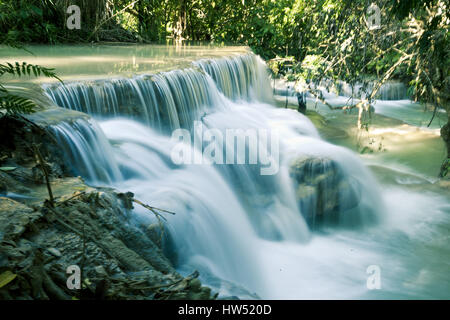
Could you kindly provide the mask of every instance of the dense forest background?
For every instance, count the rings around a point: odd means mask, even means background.
[[[253,51],[267,60],[275,76],[284,75],[296,80],[303,79],[317,83],[323,81],[345,81],[351,84],[362,83],[366,89],[364,103],[354,106],[360,109],[360,113],[369,111],[371,102],[382,83],[393,78],[400,80],[408,85],[410,95],[436,112],[440,107],[449,111],[450,89],[450,54],[449,29],[450,13],[448,1],[441,0],[251,0],[0,0],[0,42],[15,46],[25,43],[87,43],[103,41],[144,43],[174,41],[204,41],[220,44],[241,44],[250,46]],[[66,10],[72,4],[81,8],[81,30],[68,30],[66,23],[69,15]],[[450,154],[450,130],[448,124],[442,128],[441,133]],[[447,159],[446,172],[450,163]]]

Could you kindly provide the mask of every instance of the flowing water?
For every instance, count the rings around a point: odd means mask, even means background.
[[[448,239],[450,227],[450,200],[447,194],[434,186],[430,175],[398,161],[375,156],[362,158],[348,149],[325,142],[309,119],[293,110],[275,108],[271,95],[272,90],[263,62],[257,57],[240,49],[227,58],[206,55],[199,60],[195,55],[184,68],[155,74],[143,71],[133,76],[120,74],[96,79],[67,81],[65,86],[52,83],[42,85],[46,95],[61,107],[89,113],[94,118],[56,125],[51,127],[67,155],[75,174],[81,175],[92,185],[110,185],[122,191],[131,191],[142,201],[177,213],[166,216],[173,246],[171,256],[179,271],[185,275],[199,269],[202,281],[225,296],[237,296],[241,298],[294,299],[320,299],[327,298],[350,299],[449,298],[450,288]],[[184,144],[184,151],[201,160],[206,141],[202,128],[216,131],[216,137],[230,129],[262,129],[276,134],[279,144],[258,144],[258,154],[267,156],[269,161],[248,165],[175,164],[171,154],[178,144],[170,136],[174,129],[185,128],[194,138],[205,138],[201,143]],[[311,227],[305,217],[317,207],[317,199],[298,205],[296,185],[290,174],[293,162],[298,159],[322,159],[321,173],[336,169],[345,181],[351,181],[348,192],[359,195],[356,205],[341,195],[336,223],[317,230]],[[381,272],[381,289],[368,290],[368,266],[377,266]],[[145,224],[154,223],[153,219],[143,208],[135,207],[135,219]],[[227,153],[235,149],[216,139],[212,145]],[[261,170],[270,165],[278,169],[274,175],[261,175]],[[324,192],[333,192],[339,185],[327,184]],[[366,164],[378,169],[376,178]],[[253,155],[249,144],[245,144],[246,154]]]

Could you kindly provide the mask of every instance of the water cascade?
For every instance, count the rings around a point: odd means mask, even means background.
[[[192,68],[167,72],[151,75],[143,75],[131,78],[118,78],[105,80],[68,82],[64,85],[60,84],[44,85],[45,93],[59,106],[105,118],[111,117],[124,116],[143,122],[153,128],[161,130],[190,126],[195,119],[212,107],[220,105],[220,97],[211,91],[215,86],[211,77],[205,76],[205,72],[210,73],[213,78],[217,79],[221,91],[231,99],[251,99],[252,89],[261,79],[260,68],[256,67],[258,61],[254,55],[242,55],[229,59],[222,59],[221,65],[214,66],[215,60],[197,61]]]
[[[379,90],[376,97],[379,99],[384,101],[389,100],[403,100],[408,99],[407,88],[402,82],[391,81],[383,84]],[[348,97],[352,96],[358,98],[360,97],[363,88],[362,84],[355,84],[353,87],[349,84],[345,82],[340,82],[338,90],[340,95]],[[366,91],[370,93],[373,87],[373,83],[369,83]]]
[[[174,262],[181,272],[198,268],[205,282],[225,295],[241,293],[241,297],[283,298],[275,282],[284,283],[286,279],[284,274],[277,275],[274,270],[294,261],[295,254],[284,260],[279,260],[276,255],[284,255],[281,245],[300,253],[313,238],[313,231],[333,232],[334,228],[369,228],[383,219],[383,200],[374,179],[356,155],[346,149],[332,145],[322,140],[309,119],[293,110],[277,109],[269,104],[271,91],[263,63],[254,54],[228,58],[196,61],[192,68],[129,78],[70,83],[66,85],[44,85],[47,95],[59,106],[86,112],[94,116],[94,120],[56,125],[52,130],[68,154],[68,160],[76,173],[82,175],[91,183],[110,185],[123,191],[132,191],[138,199],[177,213],[168,217],[167,227],[175,243],[178,259]],[[170,136],[172,128],[187,128],[193,140],[202,138],[200,145],[193,143],[184,145],[193,157],[203,158],[205,148],[209,145],[224,152],[223,157],[237,149],[216,137],[227,135],[229,129],[252,130],[264,130],[277,139],[278,144],[265,143],[271,139],[259,139],[257,150],[251,148],[250,139],[245,142],[245,154],[249,159],[253,155],[259,160],[253,164],[175,164],[171,154],[178,144]],[[135,218],[145,221],[151,219],[141,208],[135,208]],[[286,291],[284,296],[300,297],[300,293],[292,288]],[[275,168],[274,174],[262,175],[260,170],[269,167]],[[216,139],[207,139],[204,129],[215,133]],[[258,155],[267,155],[268,162],[262,162]]]

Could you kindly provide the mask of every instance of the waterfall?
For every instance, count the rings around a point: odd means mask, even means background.
[[[49,129],[57,139],[58,144],[67,156],[66,161],[72,167],[74,176],[80,176],[95,184],[102,183],[109,183],[122,180],[122,174],[118,165],[114,158],[112,147],[103,132],[94,120],[79,119],[73,122],[63,122],[59,124],[50,126]]]
[[[269,75],[260,58],[252,54],[240,55],[233,58],[211,59],[204,59],[192,63],[209,75],[214,81],[218,88],[225,96],[234,100],[241,99],[253,100],[257,99],[261,101],[272,101],[270,96],[271,88],[268,81]]]
[[[213,107],[220,107],[222,98],[210,89],[215,87],[213,80],[217,83],[223,95],[231,99],[251,99],[257,97],[263,97],[268,91],[263,89],[260,83],[264,76],[257,57],[251,54],[216,60],[202,60],[193,64],[192,68],[181,70],[176,70],[149,75],[142,75],[131,78],[121,78],[91,81],[76,81],[63,84],[43,85],[46,95],[60,107],[79,111],[104,118],[121,116],[125,116],[143,122],[153,128],[163,131],[181,127],[189,127],[192,122]]]
[[[401,82],[394,81],[390,81],[383,84],[377,93],[376,98],[382,100],[402,100],[409,99],[406,86]],[[338,90],[339,95],[347,97],[351,97],[360,98],[363,89],[363,85],[359,83],[355,84],[353,87],[349,84],[343,81],[339,81]],[[370,93],[370,92],[373,87],[374,83],[369,83],[366,91]]]
[[[404,100],[409,99],[406,86],[403,83],[399,82],[392,81],[384,84],[381,86],[378,97],[382,100]]]
[[[95,120],[61,124],[51,127],[68,156],[67,161],[74,171],[94,183],[104,183],[124,191],[131,191],[142,201],[175,212],[175,216],[169,216],[167,225],[176,245],[179,258],[175,263],[180,270],[200,269],[206,283],[226,293],[230,283],[260,297],[271,297],[267,274],[261,266],[268,257],[265,249],[277,243],[292,243],[303,245],[310,241],[312,232],[321,229],[370,226],[380,218],[383,207],[376,182],[357,156],[345,149],[323,141],[309,119],[295,111],[275,108],[269,103],[271,90],[268,84],[266,71],[259,58],[251,54],[222,59],[197,61],[192,68],[136,77],[88,82],[73,82],[66,85],[46,85],[44,89],[49,97],[60,106],[90,113],[99,123],[98,127]],[[247,157],[266,155],[269,162],[265,163],[259,159],[255,164],[176,164],[173,160],[173,150],[178,144],[170,135],[171,129],[185,128],[199,144],[182,142],[194,159],[204,157],[204,149],[211,147],[229,154],[238,149],[216,137],[225,136],[229,130],[261,130],[266,133],[275,133],[267,145],[259,141],[255,150],[251,148],[250,138],[243,145]],[[152,218],[141,208],[135,208],[135,219],[150,223]],[[260,171],[269,164],[277,169],[272,175],[262,175]],[[208,139],[203,129],[214,133],[216,140]],[[201,125],[195,126],[195,119]]]

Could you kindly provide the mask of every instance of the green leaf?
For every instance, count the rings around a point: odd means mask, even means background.
[[[43,14],[42,8],[41,10],[39,7],[38,7],[34,5],[32,5],[30,6],[33,12],[40,16],[44,15]]]
[[[19,63],[18,62],[14,63],[16,64],[16,72],[19,76],[20,78],[21,74],[21,67]]]
[[[12,171],[18,168],[16,167],[0,167],[0,171],[9,172],[7,171]]]
[[[374,152],[369,148],[369,147],[365,146],[360,152],[360,154],[365,154]]]
[[[34,112],[34,108],[36,107],[36,104],[32,101],[28,99],[10,94],[9,93],[4,96],[0,96],[0,109],[4,109],[8,113],[30,113]]]
[[[6,271],[1,274],[0,275],[0,288],[4,287],[5,286],[12,281],[18,276],[10,271]]]

